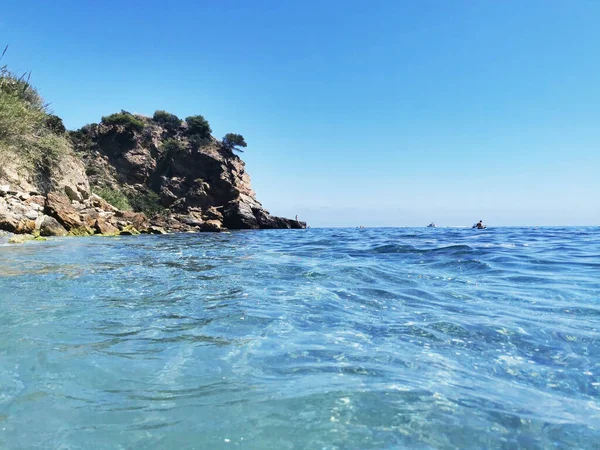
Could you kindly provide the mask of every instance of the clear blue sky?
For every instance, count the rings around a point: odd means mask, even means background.
[[[389,226],[422,225],[434,220],[441,225],[469,225],[480,219],[493,225],[522,225],[600,224],[600,0],[365,1],[198,0],[162,1],[56,1],[3,2],[0,18],[0,44],[11,45],[4,61],[17,71],[32,70],[32,80],[69,128],[78,128],[120,108],[148,115],[161,108],[183,117],[197,113],[208,117],[217,138],[228,132],[241,132],[250,144],[244,157],[260,201],[274,214],[301,217],[314,226]]]

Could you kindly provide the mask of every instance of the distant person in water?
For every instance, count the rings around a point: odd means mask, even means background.
[[[476,224],[476,228],[479,229],[483,229],[484,227],[482,220],[481,220]]]

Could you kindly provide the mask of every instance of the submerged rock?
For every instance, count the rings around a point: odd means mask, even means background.
[[[148,231],[149,234],[158,234],[163,235],[168,233],[164,230],[164,228],[157,226],[150,226],[147,231]]]
[[[19,234],[9,238],[8,243],[14,244],[18,244],[35,239],[33,235],[25,234]]]
[[[137,229],[132,226],[127,226],[121,230],[119,234],[122,235],[139,235],[140,233]]]

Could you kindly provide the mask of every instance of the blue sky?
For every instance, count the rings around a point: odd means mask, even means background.
[[[70,1],[4,2],[0,19],[0,44],[10,46],[4,61],[17,71],[31,70],[34,84],[69,128],[76,128],[120,109],[151,115],[155,109],[165,109],[182,117],[198,113],[208,117],[217,138],[230,131],[243,134],[250,145],[243,156],[260,202],[273,213],[305,219],[313,226],[418,226],[434,221],[441,225],[469,225],[480,219],[493,225],[600,225],[600,2],[591,0],[465,1],[426,0],[412,1],[278,1]]]

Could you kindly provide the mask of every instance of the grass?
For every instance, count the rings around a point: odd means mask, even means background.
[[[39,173],[47,171],[49,167],[58,165],[62,157],[72,151],[70,141],[64,133],[57,133],[54,127],[47,126],[55,123],[56,119],[48,111],[41,97],[33,87],[29,84],[28,77],[19,76],[8,70],[7,66],[1,66],[0,71],[0,165],[7,161],[16,161],[25,168],[34,173]]]

